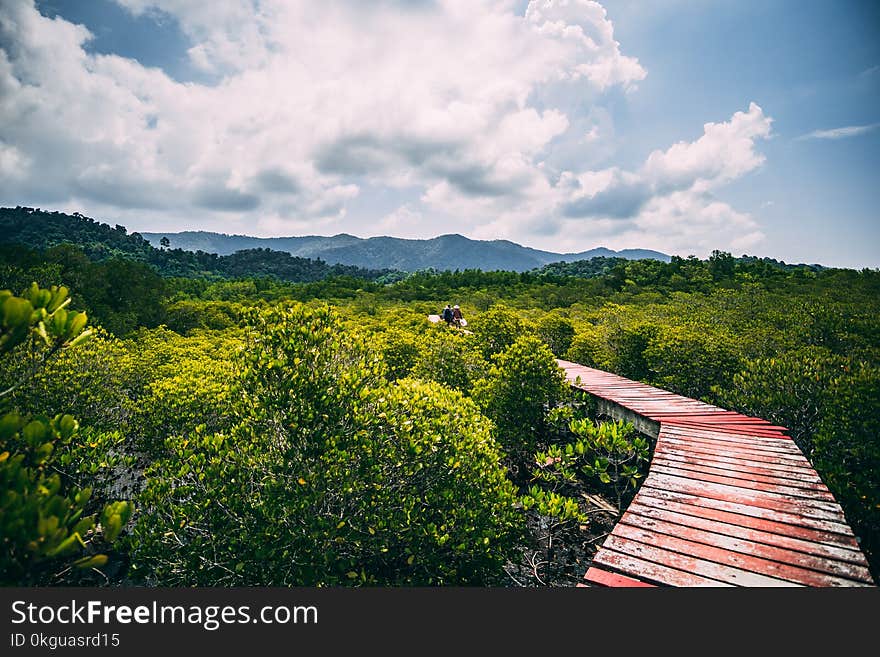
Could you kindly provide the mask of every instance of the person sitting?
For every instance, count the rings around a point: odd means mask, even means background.
[[[446,321],[447,325],[452,325],[454,317],[453,314],[453,310],[448,303],[445,308],[442,312],[442,317],[444,321]]]
[[[455,305],[452,312],[453,323],[458,327],[461,327],[461,324],[463,317],[462,313],[460,309],[459,305]]]

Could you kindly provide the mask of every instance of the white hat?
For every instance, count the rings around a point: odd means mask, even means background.
[[[454,308],[457,309],[460,307],[457,305],[455,305]]]

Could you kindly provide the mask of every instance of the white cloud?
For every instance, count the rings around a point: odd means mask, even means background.
[[[637,59],[622,55],[613,34],[613,27],[602,4],[588,0],[532,0],[526,11],[525,18],[533,24],[540,33],[554,38],[567,45],[581,55],[575,66],[563,74],[572,77],[585,76],[603,89],[615,84],[621,84],[627,87],[644,78],[646,74]]]
[[[40,15],[32,0],[3,0],[0,9],[0,204],[44,205],[169,231],[184,217],[189,227],[261,234],[402,232],[414,237],[456,231],[487,238],[503,237],[554,249],[568,243],[579,249],[600,239],[619,246],[716,247],[760,233],[752,220],[710,197],[713,190],[759,167],[764,160],[754,143],[770,134],[770,121],[754,103],[725,122],[705,124],[702,137],[650,154],[635,172],[596,164],[611,155],[614,120],[598,100],[613,87],[631,91],[647,73],[636,59],[624,54],[602,5],[588,0],[532,0],[522,16],[515,11],[521,3],[498,0],[377,1],[199,0],[115,0],[132,12],[176,21],[191,43],[188,54],[195,66],[214,75],[215,84],[177,83],[162,71],[119,56],[90,54],[85,47],[91,36],[86,28]],[[399,194],[400,208],[387,215],[355,216],[349,209],[365,192]]]
[[[762,110],[756,103],[751,103],[747,112],[736,112],[728,122],[704,124],[704,134],[695,142],[679,142],[665,151],[654,151],[648,157],[643,169],[645,177],[660,187],[668,186],[676,188],[699,181],[707,187],[718,186],[737,178],[761,165],[765,157],[754,149],[756,139],[770,137],[772,119],[764,115]]]
[[[133,208],[159,212],[170,205],[215,224],[243,214],[290,216],[292,221],[344,216],[345,204],[364,185],[447,187],[462,197],[517,197],[543,175],[539,167],[542,150],[569,130],[568,116],[553,107],[538,110],[527,101],[539,89],[564,83],[597,90],[612,84],[626,85],[645,76],[635,59],[622,56],[602,7],[587,1],[535,3],[525,17],[514,14],[510,3],[467,0],[409,3],[386,0],[369,7],[351,0],[328,2],[169,0],[116,0],[131,11],[177,21],[192,43],[190,55],[195,65],[219,75],[217,85],[179,84],[160,71],[117,56],[88,54],[83,45],[92,37],[85,28],[39,15],[31,0],[8,0],[0,9],[3,34],[0,64],[0,139],[3,146],[3,170],[21,170],[28,161],[41,177],[4,175],[7,200],[81,204],[122,214]]]
[[[801,136],[797,138],[798,140],[813,139],[828,139],[833,140],[863,135],[880,127],[880,123],[872,123],[874,124],[852,126],[848,126],[825,130],[817,130]]]
[[[761,167],[765,158],[755,150],[756,141],[770,137],[772,120],[756,104],[751,103],[747,112],[737,112],[726,122],[705,124],[703,135],[693,142],[678,142],[664,151],[653,151],[637,171],[626,171],[617,167],[579,172],[564,171],[553,187],[533,187],[533,197],[512,210],[495,206],[496,219],[485,228],[514,239],[529,236],[528,242],[554,250],[580,250],[584,244],[601,244],[614,248],[645,246],[682,254],[708,255],[715,248],[741,250],[758,244],[764,237],[757,222],[749,214],[740,212],[713,197],[714,190]],[[447,203],[445,209],[450,212],[466,213],[487,212],[486,208]]]

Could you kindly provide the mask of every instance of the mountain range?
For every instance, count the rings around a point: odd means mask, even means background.
[[[601,247],[577,253],[557,253],[530,248],[505,240],[473,240],[458,234],[444,235],[429,239],[406,239],[391,237],[360,238],[352,235],[283,237],[265,238],[200,231],[185,231],[164,233],[145,232],[139,233],[155,247],[160,247],[162,238],[168,238],[170,248],[229,255],[241,250],[259,248],[287,252],[295,256],[322,260],[331,265],[338,264],[373,269],[395,269],[409,272],[427,269],[450,270],[478,269],[485,270],[528,271],[553,262],[570,262],[600,257],[613,257],[629,259],[654,259],[669,262],[671,257],[658,251],[642,249],[628,249],[617,251]]]

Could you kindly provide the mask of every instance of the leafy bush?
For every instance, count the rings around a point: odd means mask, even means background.
[[[610,332],[607,339],[611,357],[610,365],[614,371],[624,377],[636,380],[644,380],[650,376],[650,370],[645,353],[651,341],[658,333],[658,327],[651,323],[637,323],[633,325],[618,326]]]
[[[132,341],[131,348],[137,350],[138,371],[149,373],[139,392],[130,433],[137,438],[138,448],[155,455],[163,449],[165,439],[170,436],[188,436],[200,425],[206,432],[218,432],[230,428],[234,422],[230,416],[232,401],[236,394],[235,389],[236,359],[243,346],[242,341],[231,333],[219,335],[198,333],[185,337],[166,330],[144,332]]]
[[[500,455],[489,425],[469,400],[439,385],[406,380],[390,385],[383,380],[381,365],[354,335],[344,333],[330,309],[298,307],[252,315],[247,362],[240,384],[239,423],[226,434],[209,434],[199,427],[189,438],[167,440],[168,455],[151,466],[143,503],[146,510],[137,522],[132,539],[135,572],[165,584],[212,585],[478,584],[494,581],[519,536],[519,516],[514,507],[515,493],[499,463]]]
[[[592,324],[583,324],[578,329],[565,356],[565,359],[591,367],[608,370],[612,370],[610,353],[607,344],[605,327],[599,327]]]
[[[556,357],[562,357],[567,353],[572,344],[573,339],[575,335],[575,330],[571,322],[564,318],[554,314],[549,314],[540,320],[537,327],[537,336],[546,343]]]
[[[478,340],[479,348],[486,359],[507,349],[522,335],[526,332],[525,326],[518,312],[503,305],[498,304],[474,320],[471,326]]]
[[[387,378],[392,381],[407,377],[412,372],[420,353],[419,347],[414,336],[405,331],[391,329],[380,334],[377,338],[382,357],[387,367]]]
[[[72,416],[59,414],[52,418],[21,413],[8,408],[11,393],[28,382],[50,358],[59,352],[83,343],[92,332],[84,329],[88,319],[84,313],[66,310],[69,300],[65,287],[41,289],[35,283],[19,298],[6,290],[0,292],[0,354],[6,359],[14,349],[26,344],[30,368],[16,372],[17,380],[5,380],[0,398],[4,411],[0,417],[0,581],[4,585],[42,584],[63,581],[70,567],[85,569],[103,566],[108,557],[91,549],[97,543],[115,541],[133,510],[128,502],[112,502],[100,510],[100,525],[96,525],[96,516],[86,514],[92,488],[74,486],[64,470],[82,463],[74,442],[80,426]]]
[[[550,427],[547,415],[553,408],[567,398],[568,392],[564,371],[559,368],[551,351],[541,340],[533,336],[524,336],[519,338],[509,347],[495,357],[486,377],[474,385],[473,396],[486,415],[496,423],[498,441],[510,452],[515,455],[531,454],[538,443],[546,438]]]
[[[652,331],[642,357],[652,383],[691,398],[698,399],[709,397],[714,385],[724,389],[729,386],[733,375],[740,369],[741,362],[737,355],[735,336],[716,332],[711,333],[688,326],[677,326]]]
[[[814,441],[813,462],[825,482],[846,511],[847,518],[862,541],[862,547],[869,556],[880,557],[880,488],[877,483],[880,472],[880,368],[858,364],[853,370],[846,371],[832,383],[828,392],[828,403],[816,429]]]
[[[623,421],[596,423],[586,420],[573,420],[569,427],[578,439],[561,449],[560,460],[552,463],[563,472],[568,468],[579,467],[583,474],[599,482],[613,493],[618,509],[622,511],[624,507],[624,500],[635,492],[641,479],[645,477],[649,460],[649,446],[647,440],[636,433],[632,425]]]
[[[0,363],[0,376],[5,380],[21,380],[20,384],[10,396],[11,402],[21,408],[39,409],[47,415],[70,413],[86,426],[94,429],[111,430],[127,425],[136,407],[137,390],[142,386],[146,375],[137,366],[137,360],[132,357],[126,344],[99,328],[94,330],[88,341],[74,349],[62,349],[29,376],[30,356],[25,350],[18,350]]]
[[[182,300],[169,305],[166,312],[165,323],[171,330],[184,335],[196,329],[224,330],[237,325],[240,310],[235,304],[223,301],[210,302],[187,300]]]
[[[422,343],[418,359],[412,371],[412,375],[423,380],[433,380],[466,394],[470,392],[476,380],[485,374],[488,364],[474,345],[473,339],[465,334],[442,327],[431,330]]]
[[[809,458],[813,450],[813,438],[828,401],[831,385],[844,371],[847,366],[847,360],[820,347],[805,347],[770,358],[763,358],[747,361],[742,368],[733,378],[729,387],[718,388],[716,392],[721,402],[744,413],[772,421],[788,428],[791,435]]]

